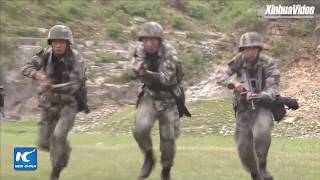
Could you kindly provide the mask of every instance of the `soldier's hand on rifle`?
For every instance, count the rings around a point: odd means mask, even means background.
[[[255,99],[257,95],[256,93],[253,93],[249,91],[246,93],[246,97],[248,101]]]
[[[242,92],[246,91],[246,90],[245,86],[241,83],[237,81],[234,81],[233,86],[234,84],[234,90],[238,92]]]
[[[34,79],[38,81],[46,81],[47,79],[46,75],[42,73],[38,72],[36,72],[35,76],[34,74]]]
[[[53,87],[51,83],[49,81],[45,80],[46,81],[42,81],[40,84],[43,92],[44,91],[48,91],[52,90],[52,86]]]
[[[144,68],[144,62],[142,61],[138,61],[135,65],[133,69],[136,73],[140,74],[141,72]]]

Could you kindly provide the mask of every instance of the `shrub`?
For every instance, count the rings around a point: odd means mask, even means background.
[[[111,38],[118,39],[121,35],[123,32],[123,26],[121,24],[113,22],[112,22],[108,24],[107,23],[106,30],[106,31]]]
[[[115,84],[124,84],[130,82],[131,80],[130,75],[129,77],[128,73],[124,73],[122,74],[120,75],[122,76],[115,76],[110,79],[109,82]]]
[[[197,1],[189,1],[189,3],[187,5],[187,9],[191,17],[193,17],[200,20],[206,19],[210,14],[209,6],[206,2],[202,1],[201,2]]]
[[[116,62],[116,59],[113,54],[106,52],[100,52],[99,55],[99,57],[98,57],[94,60],[98,63],[112,63]]]
[[[279,57],[282,53],[286,53],[287,52],[287,48],[286,43],[285,43],[281,41],[279,41],[275,46],[275,47],[271,49],[271,52],[274,57]]]
[[[185,17],[179,14],[174,14],[173,17],[173,27],[180,30],[186,30],[190,29],[191,25],[188,20],[185,19]]]

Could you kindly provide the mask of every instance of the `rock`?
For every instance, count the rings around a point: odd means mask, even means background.
[[[290,118],[286,118],[283,122],[290,124],[294,124],[293,123],[296,119],[296,117],[288,117]]]
[[[146,20],[145,18],[136,16],[136,17],[133,18],[134,21],[142,23],[147,21]]]
[[[44,35],[47,35],[48,31],[48,29],[44,28],[37,28],[38,32],[39,32]]]
[[[89,41],[85,41],[85,46],[88,47],[92,47],[95,43],[95,41],[91,40]]]

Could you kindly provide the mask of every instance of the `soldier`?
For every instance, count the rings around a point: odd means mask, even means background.
[[[142,27],[138,35],[140,42],[135,49],[132,66],[129,70],[130,76],[135,79],[139,79],[144,83],[142,90],[139,94],[137,104],[137,113],[135,119],[135,126],[133,129],[133,135],[143,153],[145,158],[144,163],[138,178],[142,180],[149,176],[154,166],[155,162],[154,152],[152,147],[151,130],[156,120],[159,119],[160,137],[160,145],[162,169],[161,176],[162,180],[171,180],[170,172],[174,162],[176,147],[175,142],[179,135],[180,131],[179,126],[180,122],[179,117],[184,115],[191,116],[184,104],[184,93],[181,85],[182,77],[181,64],[177,57],[177,53],[174,47],[164,40],[163,33],[163,29],[161,25],[155,22],[147,22]]]
[[[267,158],[268,152],[271,142],[271,133],[273,126],[273,113],[265,106],[263,106],[259,103],[266,102],[271,102],[275,100],[278,95],[278,90],[280,75],[276,65],[272,60],[272,58],[262,53],[263,45],[259,34],[255,32],[247,32],[240,37],[239,52],[228,65],[218,82],[220,84],[228,87],[234,89],[234,107],[236,115],[236,130],[235,137],[239,156],[244,166],[251,174],[252,180],[271,180],[274,178],[267,172]],[[237,74],[235,80],[231,80],[230,78],[233,74]]]
[[[83,92],[85,78],[84,63],[82,56],[70,46],[74,43],[72,32],[69,27],[62,25],[54,25],[49,31],[47,42],[49,46],[43,49],[32,58],[32,61],[23,66],[22,71],[23,75],[40,82],[42,89],[40,93],[39,107],[42,107],[41,119],[39,123],[39,140],[38,145],[40,149],[51,152],[50,153],[52,168],[50,179],[53,180],[58,180],[61,172],[67,165],[71,150],[67,138],[69,132],[73,126],[76,114],[80,111],[88,112],[87,110],[86,102],[81,101],[81,92]]]

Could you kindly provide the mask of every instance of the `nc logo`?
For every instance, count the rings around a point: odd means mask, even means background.
[[[17,152],[16,156],[15,161],[19,161],[22,160],[24,162],[30,162],[29,158],[28,160],[27,157],[28,155],[36,151],[36,149],[33,150],[28,152],[28,151],[23,153],[19,152]]]
[[[32,147],[18,147],[14,148],[14,169],[17,170],[36,170],[37,168],[37,149]]]

